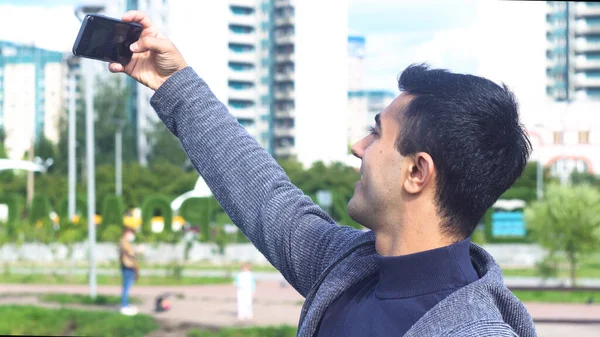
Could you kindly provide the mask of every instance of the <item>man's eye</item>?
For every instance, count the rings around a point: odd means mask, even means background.
[[[375,135],[377,135],[377,129],[374,127],[369,127],[369,130],[370,134]]]

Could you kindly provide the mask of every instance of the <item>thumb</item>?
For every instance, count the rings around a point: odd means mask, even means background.
[[[134,43],[130,45],[130,50],[135,53],[140,53],[148,51],[153,51],[159,53],[164,53],[170,51],[173,45],[168,39],[162,39],[155,37],[148,36],[140,39]]]

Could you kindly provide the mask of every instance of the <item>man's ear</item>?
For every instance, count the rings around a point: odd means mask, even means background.
[[[406,179],[404,183],[404,187],[407,192],[411,194],[417,194],[423,191],[428,184],[432,181],[435,173],[435,167],[432,159],[430,155],[424,152],[420,152],[412,156],[406,157],[405,158],[408,162]]]

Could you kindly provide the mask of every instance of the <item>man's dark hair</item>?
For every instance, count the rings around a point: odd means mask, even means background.
[[[438,213],[442,218],[442,232],[454,238],[463,239],[470,236],[485,213],[523,172],[531,151],[531,144],[519,119],[517,102],[514,95],[506,85],[500,86],[485,78],[469,75],[452,73],[443,69],[431,69],[425,64],[412,64],[401,73],[398,80],[399,89],[413,98],[398,115],[401,132],[396,142],[397,149],[405,157],[424,151],[431,156],[437,171],[436,188],[436,204]]]

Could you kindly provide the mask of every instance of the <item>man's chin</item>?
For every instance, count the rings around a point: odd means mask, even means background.
[[[347,208],[348,214],[351,219],[356,222],[364,226],[362,219],[362,214],[359,203],[359,200],[357,200],[357,196],[353,194],[353,196],[348,203]]]

